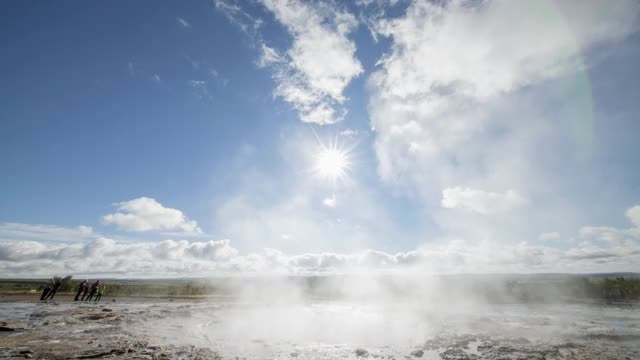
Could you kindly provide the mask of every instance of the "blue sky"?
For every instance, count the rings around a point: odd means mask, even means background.
[[[272,0],[241,2],[219,0],[182,2],[6,3],[0,37],[5,50],[0,62],[5,85],[0,89],[0,148],[4,164],[0,179],[0,270],[14,276],[30,276],[47,264],[60,271],[88,274],[96,270],[145,276],[267,271],[294,273],[406,268],[435,272],[639,271],[640,241],[640,141],[638,62],[640,56],[639,7],[634,1],[622,1],[610,7],[596,1],[502,2],[359,1],[354,3]],[[75,258],[103,254],[89,265],[73,265]],[[137,258],[122,269],[121,254]]]

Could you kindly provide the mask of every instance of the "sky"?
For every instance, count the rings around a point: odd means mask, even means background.
[[[640,101],[640,4],[636,1],[482,1],[360,0],[352,2],[287,0],[141,1],[82,2],[74,0],[61,3],[10,1],[4,4],[0,37],[4,50],[0,62],[3,84],[0,88],[0,275],[4,277],[54,276],[176,277],[271,273],[293,275],[361,272],[476,273],[575,273],[640,271]]]

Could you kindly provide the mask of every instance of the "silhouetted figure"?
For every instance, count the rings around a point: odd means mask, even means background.
[[[43,290],[43,292],[40,299],[42,301],[44,301],[49,293],[52,289],[54,285],[53,279],[50,279],[48,283]]]
[[[96,293],[98,289],[100,286],[100,281],[98,280],[93,284],[91,285],[90,292],[88,298],[85,300],[90,301]]]
[[[54,297],[58,289],[61,287],[62,283],[61,279],[59,278],[57,279],[56,279],[51,290],[50,290],[48,295],[45,298],[45,300],[52,300]]]
[[[86,289],[88,286],[88,280],[85,280],[80,283],[80,284],[76,295],[74,299],[74,301],[78,301],[81,295]]]
[[[99,301],[104,293],[105,289],[105,285],[103,282],[99,287],[97,291],[97,295],[95,299],[96,302]]]
[[[85,301],[85,297],[89,297],[88,296],[90,288],[90,287],[87,280],[87,283],[84,288],[83,293],[81,300],[81,301]]]

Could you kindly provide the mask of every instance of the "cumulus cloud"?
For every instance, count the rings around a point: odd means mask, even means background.
[[[264,248],[258,252],[242,253],[228,240],[190,241],[186,240],[142,241],[124,241],[96,235],[89,228],[81,227],[75,229],[82,238],[93,237],[82,242],[53,242],[36,238],[44,232],[59,231],[68,232],[73,230],[48,225],[4,224],[0,229],[16,230],[0,232],[0,271],[7,276],[49,276],[53,273],[63,274],[125,277],[205,276],[243,274],[281,274],[286,275],[339,274],[379,272],[416,271],[422,274],[473,273],[567,272],[571,273],[637,271],[640,258],[640,227],[635,226],[629,229],[607,228],[611,232],[621,233],[626,237],[612,243],[608,238],[601,239],[602,233],[579,231],[583,241],[567,248],[533,245],[523,242],[507,244],[498,241],[438,240],[409,251],[389,252],[369,248],[348,252],[287,252],[274,248]],[[560,234],[548,233],[548,238],[556,238]],[[293,217],[290,225],[300,220]]]
[[[566,2],[559,2],[560,7],[574,15],[566,18],[548,2],[524,1],[444,2],[416,1],[409,6],[404,16],[393,19],[380,19],[376,24],[377,33],[393,39],[391,51],[380,60],[378,69],[370,79],[371,94],[370,110],[373,127],[377,130],[376,148],[380,163],[380,174],[387,179],[393,179],[409,169],[409,164],[425,163],[424,159],[447,159],[440,164],[426,163],[430,167],[436,165],[449,167],[448,172],[456,168],[474,168],[462,160],[478,161],[483,159],[467,155],[467,151],[487,155],[472,140],[479,136],[487,136],[483,129],[492,118],[476,111],[482,106],[490,107],[492,101],[530,85],[582,69],[582,51],[599,44],[618,40],[632,32],[638,3],[631,1],[622,1],[613,6],[596,1],[581,2],[570,8]],[[482,141],[481,146],[491,145]]]
[[[601,247],[583,244],[566,250],[523,243],[506,246],[498,243],[454,241],[435,243],[412,251],[392,253],[370,249],[352,253],[321,252],[317,253],[287,254],[279,250],[267,248],[255,253],[241,254],[227,240],[205,241],[168,240],[156,242],[125,242],[104,238],[99,238],[89,243],[82,244],[74,243],[64,244],[46,243],[35,241],[0,241],[0,271],[8,276],[48,276],[52,273],[82,275],[100,274],[104,276],[123,277],[206,276],[241,274],[273,274],[296,275],[397,271],[417,271],[424,274],[469,273],[566,272],[636,271],[640,255],[640,246],[636,244],[613,247]]]
[[[102,219],[105,224],[112,224],[117,226],[121,230],[133,232],[177,232],[189,235],[194,235],[201,234],[202,230],[198,226],[196,221],[190,220],[179,210],[166,207],[152,198],[142,197],[133,200],[117,203],[117,212],[103,216]]]
[[[497,213],[512,210],[525,204],[526,200],[514,190],[509,190],[504,193],[490,192],[469,188],[456,187],[452,188],[447,188],[442,191],[442,207],[453,209],[458,208],[470,210],[484,215]]]
[[[630,208],[626,211],[626,215],[627,217],[631,222],[633,224],[637,227],[640,227],[640,205],[637,205]]]
[[[465,214],[436,208],[433,204],[440,204],[447,208],[463,208],[481,214],[497,213],[511,218],[497,225],[489,216],[470,225],[470,233],[486,232],[486,238],[516,239],[527,229],[527,237],[540,233],[532,224],[542,224],[549,216],[538,208],[544,203],[547,209],[568,212],[577,210],[568,205],[567,197],[543,198],[542,194],[562,190],[556,167],[576,162],[575,157],[564,149],[574,136],[558,126],[561,122],[588,123],[590,94],[584,95],[580,87],[566,84],[548,90],[554,83],[573,76],[584,78],[590,63],[584,56],[594,49],[610,46],[630,35],[637,29],[638,2],[622,1],[613,6],[597,1],[572,2],[506,1],[455,1],[439,2],[418,0],[408,5],[404,14],[394,17],[384,16],[371,19],[376,35],[386,37],[391,41],[390,49],[379,61],[367,84],[370,95],[368,109],[374,136],[379,175],[387,183],[418,197],[443,230],[459,236],[459,223]],[[581,113],[579,119],[561,112],[545,110],[567,101],[577,102],[566,106]],[[529,218],[506,211],[523,205],[523,198],[528,202]],[[487,193],[473,189],[496,189],[507,192]],[[462,183],[469,188],[451,188]],[[545,149],[563,149],[553,153]],[[561,92],[562,98],[552,98]]]

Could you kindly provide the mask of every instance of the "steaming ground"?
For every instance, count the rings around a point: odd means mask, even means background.
[[[175,315],[146,321],[140,325],[141,332],[164,343],[210,347],[229,359],[236,356],[249,359],[269,358],[274,359],[302,358],[306,359],[358,357],[358,353],[378,357],[403,359],[406,355],[432,359],[467,359],[480,358],[503,359],[534,358],[568,358],[581,354],[587,358],[640,359],[640,314],[637,309],[629,306],[576,305],[490,305],[472,310],[450,309],[444,311],[408,308],[403,304],[380,306],[326,301],[303,304],[278,304],[242,303],[177,305]],[[150,307],[150,313],[155,314],[167,310],[162,307]]]
[[[575,292],[562,285],[527,283],[527,303],[512,298],[514,285],[494,280],[404,277],[384,278],[353,277],[345,278],[262,279],[258,280],[237,279],[216,284],[219,294],[197,300],[151,299],[126,299],[98,304],[79,304],[62,297],[56,302],[44,304],[29,298],[18,301],[9,297],[0,298],[0,325],[15,331],[0,332],[0,358],[17,356],[53,359],[82,358],[125,358],[146,359],[187,358],[212,359],[349,359],[368,358],[401,359],[412,358],[456,360],[473,359],[640,359],[640,314],[637,303],[603,304],[572,298]]]

